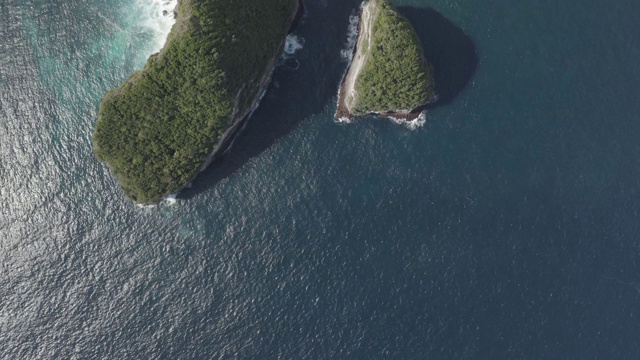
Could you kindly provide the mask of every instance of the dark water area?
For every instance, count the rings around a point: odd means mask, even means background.
[[[416,28],[435,73],[440,98],[421,127],[413,128],[369,116],[345,124],[333,120],[338,86],[347,65],[343,59],[350,17],[358,13],[359,1],[306,0],[306,15],[294,34],[304,47],[274,73],[274,80],[256,113],[225,157],[198,177],[174,202],[151,208],[136,208],[123,195],[107,167],[97,162],[91,153],[91,137],[100,96],[143,65],[146,57],[161,46],[162,23],[147,12],[164,5],[153,0],[6,0],[0,7],[0,359],[102,358],[247,359],[635,359],[640,352],[640,261],[640,155],[637,95],[640,91],[638,1],[539,1],[535,2],[422,0],[393,1]]]
[[[467,85],[471,80],[477,68],[479,60],[475,45],[470,37],[459,27],[432,8],[401,7],[397,9],[411,22],[419,37],[428,62],[433,68],[434,80],[437,86],[438,100],[428,107],[431,109],[450,104],[455,98]]]
[[[247,162],[269,148],[276,142],[296,128],[299,122],[315,114],[321,113],[336,96],[341,78],[344,74],[346,66],[345,62],[336,57],[345,46],[349,15],[354,15],[361,1],[344,1],[331,7],[331,13],[324,14],[321,18],[310,19],[308,15],[321,13],[322,6],[309,1],[305,6],[306,15],[302,18],[302,26],[298,25],[295,34],[305,39],[314,34],[323,34],[311,44],[306,44],[305,48],[313,47],[313,51],[305,51],[298,54],[295,59],[299,63],[295,72],[290,65],[276,68],[273,81],[259,107],[251,118],[251,122],[234,142],[233,151],[228,152],[226,156],[204,171],[192,183],[192,187],[178,195],[182,198],[190,198],[197,195],[200,191],[214,186],[220,179],[224,179]]]

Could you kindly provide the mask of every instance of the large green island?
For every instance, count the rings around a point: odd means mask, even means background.
[[[361,9],[357,39],[352,61],[340,87],[336,117],[343,119],[372,113],[404,120],[411,120],[418,117],[422,108],[434,99],[434,84],[431,67],[426,60],[418,36],[409,21],[387,0],[368,0]]]
[[[93,136],[93,148],[98,160],[108,164],[127,196],[137,203],[152,204],[183,188],[216,157],[226,149],[243,122],[255,108],[269,81],[277,60],[282,51],[287,33],[295,19],[300,7],[299,0],[247,0],[239,1],[217,0],[181,0],[178,6],[176,21],[162,50],[149,58],[144,68],[136,72],[119,87],[106,93],[99,107],[97,124]]]

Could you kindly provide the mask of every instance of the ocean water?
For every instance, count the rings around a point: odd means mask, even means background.
[[[638,0],[529,1],[393,0],[416,27],[435,72],[440,101],[429,110],[424,125],[411,129],[384,119],[364,118],[342,124],[333,119],[338,85],[347,65],[349,23],[361,3],[357,0],[306,0],[306,13],[262,103],[230,151],[173,200],[153,208],[136,207],[124,197],[107,167],[97,162],[91,153],[91,135],[101,94],[120,83],[161,47],[172,20],[161,15],[175,4],[164,0],[1,0],[0,5],[0,359],[213,359],[633,359],[640,355],[640,121],[640,93]]]

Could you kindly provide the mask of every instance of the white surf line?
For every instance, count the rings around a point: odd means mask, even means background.
[[[345,91],[347,95],[345,98],[345,105],[348,111],[349,110],[356,98],[355,83],[367,59],[372,47],[372,35],[373,23],[377,15],[376,8],[376,0],[370,0],[363,6],[360,23],[362,24],[362,32],[356,46],[356,55],[352,62],[351,66],[353,73],[350,69],[345,82]],[[363,52],[362,50],[365,45],[366,40],[367,51]]]
[[[153,53],[160,51],[165,44],[169,34],[176,20],[174,13],[177,9],[177,0],[137,0],[136,2],[140,13],[139,26],[146,31],[150,32],[153,37]]]
[[[392,116],[388,116],[386,117],[395,123],[404,126],[408,129],[413,131],[423,126],[426,122],[426,112],[423,111],[423,112],[419,114],[418,118],[408,121],[408,120],[396,118]]]
[[[284,49],[281,58],[288,59],[294,57],[297,52],[304,48],[305,42],[306,40],[302,37],[294,34],[290,34],[286,37]]]
[[[360,13],[364,4],[364,1],[359,8],[356,14],[350,16],[349,19],[348,33],[346,47],[345,49],[341,50],[340,54],[342,59],[347,63],[348,67],[350,67],[358,38],[359,30],[360,17]]]

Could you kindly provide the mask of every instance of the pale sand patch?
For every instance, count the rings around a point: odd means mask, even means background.
[[[346,109],[350,112],[354,105],[357,99],[357,94],[355,88],[355,83],[369,56],[372,44],[372,34],[373,24],[379,12],[379,8],[377,6],[378,0],[369,0],[362,8],[360,24],[361,24],[360,32],[356,46],[355,54],[350,67],[346,75],[342,91],[346,94],[344,102]]]

